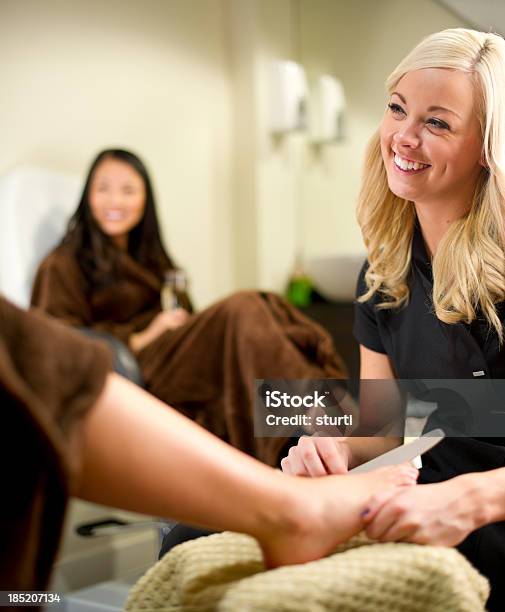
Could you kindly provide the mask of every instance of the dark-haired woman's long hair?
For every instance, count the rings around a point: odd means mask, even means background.
[[[107,159],[114,159],[128,164],[142,177],[145,189],[145,207],[142,219],[129,233],[127,250],[132,258],[147,268],[162,280],[164,272],[175,267],[171,259],[163,247],[156,212],[153,189],[145,166],[141,160],[131,152],[120,149],[108,149],[99,153],[92,163],[88,173],[78,207],[69,222],[67,233],[62,242],[72,247],[90,289],[97,288],[118,279],[119,273],[117,263],[120,253],[109,237],[104,234],[93,217],[89,203],[89,192],[94,173],[99,164]]]

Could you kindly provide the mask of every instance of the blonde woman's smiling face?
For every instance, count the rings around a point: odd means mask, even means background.
[[[449,202],[468,210],[481,169],[482,139],[479,123],[475,109],[473,77],[463,71],[431,68],[412,71],[402,77],[390,97],[389,104],[380,127],[381,150],[390,189],[397,196],[420,204],[435,205],[442,202],[446,207]]]

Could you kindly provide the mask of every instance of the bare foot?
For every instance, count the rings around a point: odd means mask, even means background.
[[[337,475],[313,479],[293,477],[294,490],[292,503],[294,519],[290,528],[281,529],[260,540],[267,567],[275,567],[283,565],[302,563],[318,559],[330,553],[338,544],[347,540],[362,530],[364,526],[362,513],[366,508],[369,499],[375,494],[391,488],[400,491],[403,487],[415,484],[419,472],[408,464],[392,467],[382,468],[368,473]]]

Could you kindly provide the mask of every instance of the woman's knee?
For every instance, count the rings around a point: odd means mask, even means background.
[[[259,292],[255,291],[240,291],[235,293],[234,293],[221,302],[221,307],[227,315],[235,318],[244,317],[258,316],[260,312],[264,309],[263,301]]]

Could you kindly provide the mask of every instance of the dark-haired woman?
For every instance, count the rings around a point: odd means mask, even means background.
[[[253,438],[253,391],[255,378],[342,378],[344,369],[328,335],[318,326],[273,294],[253,292],[237,293],[196,315],[190,315],[191,303],[185,295],[185,307],[163,312],[160,301],[160,294],[165,273],[175,266],[163,248],[157,221],[153,191],[146,169],[138,157],[124,150],[108,150],[100,153],[91,166],[78,208],[70,222],[68,232],[59,246],[49,254],[39,267],[32,295],[32,304],[75,327],[85,327],[111,334],[128,345],[136,355],[148,390],[229,443],[271,465],[276,465],[285,440],[278,438]]]

